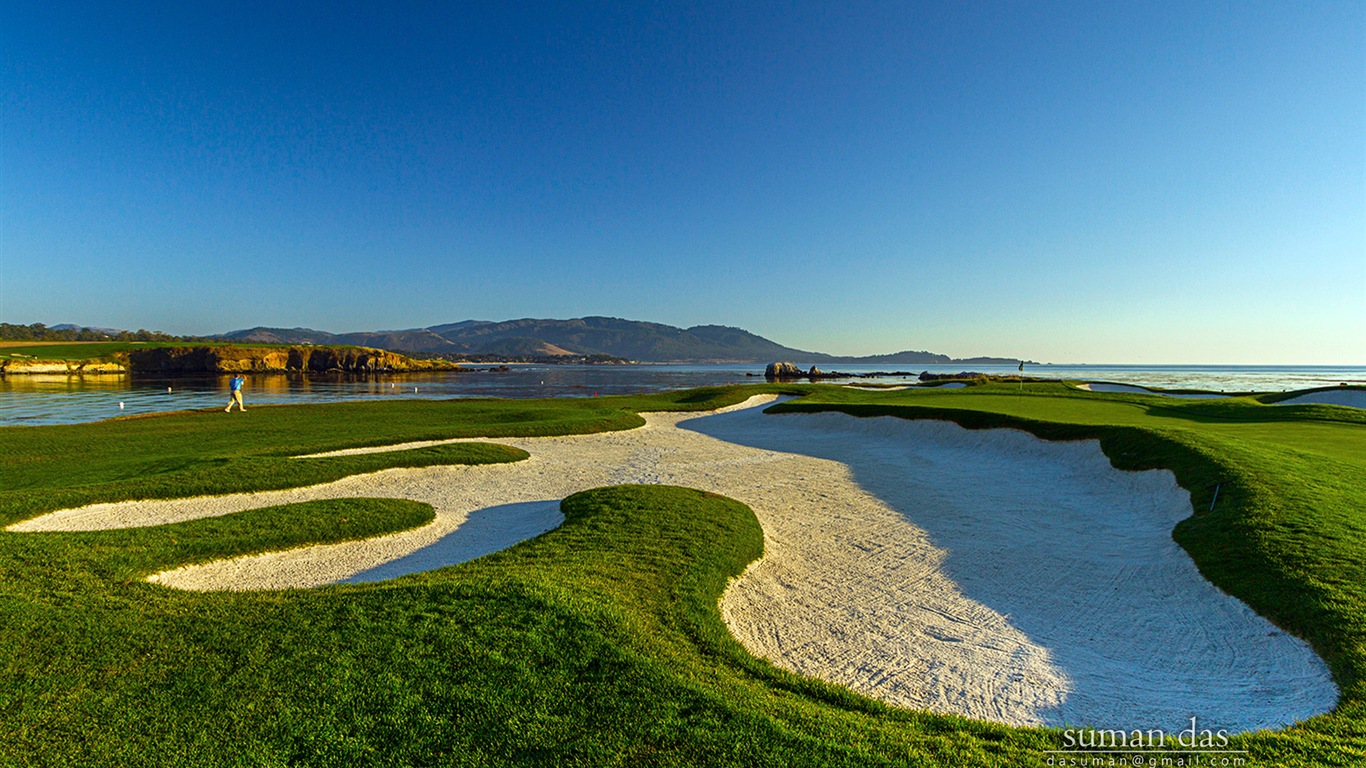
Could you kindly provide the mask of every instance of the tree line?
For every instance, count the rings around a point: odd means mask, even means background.
[[[75,328],[50,328],[41,322],[28,325],[4,323],[0,323],[0,340],[15,341],[155,341],[168,342],[191,341],[205,341],[199,337],[187,337],[177,336],[158,331],[150,331],[143,329],[135,331],[119,331],[112,333],[87,327]]]

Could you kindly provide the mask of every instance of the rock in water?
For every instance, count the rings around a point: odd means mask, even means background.
[[[769,380],[777,380],[801,378],[806,375],[793,362],[775,362],[769,364],[765,371],[765,378]]]

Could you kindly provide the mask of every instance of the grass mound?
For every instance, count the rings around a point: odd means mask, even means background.
[[[897,764],[896,755],[991,757],[1000,750],[1022,757],[1042,744],[1041,734],[1022,732],[1002,746],[1009,729],[892,711],[833,688],[780,672],[747,655],[724,629],[715,605],[726,583],[762,552],[762,533],[750,510],[735,501],[689,489],[629,486],[580,493],[564,501],[565,525],[543,537],[470,563],[382,584],[266,593],[186,593],[146,584],[139,577],[184,561],[383,531],[423,523],[431,511],[403,502],[318,502],[135,531],[11,536],[5,551],[27,563],[44,562],[42,579],[5,580],[4,685],[0,687],[1,760],[22,764],[218,765],[770,765]],[[334,532],[330,524],[345,518],[351,528]]]

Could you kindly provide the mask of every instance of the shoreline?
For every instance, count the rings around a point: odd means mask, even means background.
[[[538,399],[550,397],[586,397],[667,391],[747,383],[759,380],[760,370],[741,366],[645,366],[519,365],[495,372],[465,368],[458,371],[348,372],[248,371],[247,405],[287,405],[371,400],[378,397],[431,399],[486,398]],[[0,427],[91,422],[114,417],[212,408],[225,395],[222,380],[236,372],[192,373],[116,372],[78,374],[61,371],[0,377]],[[1290,379],[1245,378],[1236,382],[1239,395],[1252,389],[1262,403],[1287,403],[1293,396],[1321,392],[1366,392],[1366,385],[1342,388],[1339,376],[1315,378],[1303,369],[1294,369],[1298,378]],[[1111,374],[1103,378],[1128,387],[1156,388],[1186,395],[1199,388],[1212,397],[1220,382],[1185,379],[1156,381],[1153,374],[1138,377],[1144,383],[1120,382]],[[881,389],[922,384],[917,378],[836,380],[830,384],[882,383]],[[1348,374],[1366,381],[1365,365],[1352,371],[1332,369],[1333,374]]]

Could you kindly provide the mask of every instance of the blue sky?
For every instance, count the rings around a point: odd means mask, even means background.
[[[101,3],[0,1],[0,319],[210,333],[255,325],[304,326],[337,332],[418,327],[468,319],[605,315],[668,323],[737,325],[791,346],[850,355],[919,348],[959,356],[990,354],[1056,362],[1366,364],[1366,4],[1344,3],[540,3]]]

